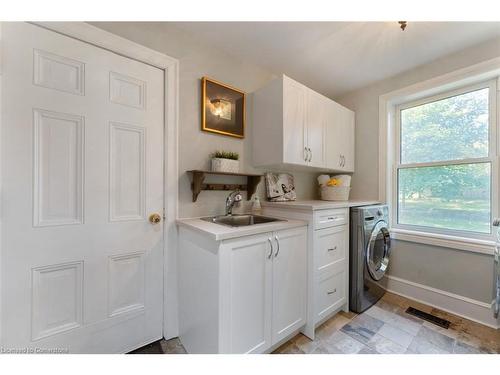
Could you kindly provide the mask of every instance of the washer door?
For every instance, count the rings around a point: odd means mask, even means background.
[[[381,280],[388,268],[391,245],[390,235],[388,229],[388,224],[384,221],[379,221],[373,229],[366,251],[366,258],[367,268],[370,275],[375,281]]]

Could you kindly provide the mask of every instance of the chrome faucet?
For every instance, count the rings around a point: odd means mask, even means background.
[[[239,190],[234,190],[236,191],[231,192],[226,199],[225,210],[226,216],[228,215],[232,215],[232,211],[234,204],[241,201],[242,200],[242,196]]]

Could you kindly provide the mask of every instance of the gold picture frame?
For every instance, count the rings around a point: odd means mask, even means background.
[[[202,77],[201,81],[202,87],[202,130],[205,131],[238,138],[245,138],[246,99],[246,93],[229,85],[223,83],[207,77]]]

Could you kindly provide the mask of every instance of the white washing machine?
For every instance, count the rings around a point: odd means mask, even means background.
[[[350,296],[350,310],[359,313],[366,310],[380,299],[385,292],[386,282],[385,274],[389,263],[391,248],[391,243],[389,229],[389,211],[387,205],[371,205],[351,208],[350,217],[350,256],[349,260],[350,266],[349,284]]]

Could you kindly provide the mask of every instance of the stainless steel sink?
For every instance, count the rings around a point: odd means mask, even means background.
[[[202,218],[202,220],[222,225],[233,227],[237,227],[254,225],[274,222],[283,221],[287,220],[278,219],[264,216],[257,215],[245,214],[243,215],[230,215],[222,216],[208,217]]]

